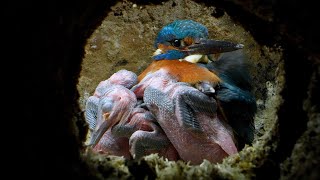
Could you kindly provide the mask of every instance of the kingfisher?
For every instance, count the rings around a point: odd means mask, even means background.
[[[153,55],[153,61],[138,77],[139,83],[147,76],[159,70],[163,70],[177,79],[177,81],[187,83],[197,88],[204,93],[217,99],[219,115],[223,119],[233,128],[237,141],[237,145],[239,149],[243,148],[245,144],[251,144],[254,137],[254,123],[253,119],[257,109],[255,97],[252,93],[252,80],[249,71],[249,64],[246,57],[242,51],[243,44],[225,41],[209,39],[208,29],[202,24],[192,20],[175,20],[175,21],[163,27],[158,34],[155,41],[154,46],[156,50]],[[133,90],[139,99],[144,96],[143,91],[145,84],[141,83],[134,87]]]
[[[90,108],[89,103],[86,112],[88,112],[87,116],[97,120],[91,141],[92,146],[99,144],[104,134],[109,132],[114,136],[113,140],[120,137],[116,132],[124,132],[128,124],[133,131],[135,125],[139,125],[140,121],[130,126],[130,115],[141,101],[140,106],[156,117],[151,121],[144,119],[147,124],[151,123],[144,131],[152,129],[153,133],[145,132],[141,134],[139,130],[130,133],[129,144],[133,145],[130,151],[132,156],[141,156],[145,154],[140,152],[161,152],[165,155],[174,159],[178,157],[193,164],[200,164],[204,158],[212,162],[220,162],[225,157],[235,153],[247,144],[251,144],[254,136],[253,118],[256,111],[256,102],[252,91],[252,83],[248,68],[249,64],[241,50],[244,46],[243,44],[209,39],[208,30],[203,24],[190,20],[176,20],[161,29],[155,41],[156,50],[153,55],[153,61],[137,78],[123,73],[118,74],[116,80],[121,82],[127,80],[119,86],[115,86],[114,78],[108,79],[108,85],[100,96],[98,92],[92,102],[94,108]],[[162,131],[154,126],[154,122],[161,127],[167,138],[157,139],[159,134],[163,135]],[[89,111],[91,109],[103,110],[102,118],[97,117],[97,111]]]

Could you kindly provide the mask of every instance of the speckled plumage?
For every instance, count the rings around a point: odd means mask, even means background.
[[[160,44],[165,44],[175,39],[182,39],[186,37],[189,37],[207,39],[208,37],[208,29],[203,25],[199,23],[192,20],[177,20],[162,28],[158,34],[154,44],[155,48],[157,48],[159,43]]]
[[[146,78],[139,83],[149,85],[144,88],[144,95],[143,99],[149,109],[155,116],[160,125],[179,154],[179,155],[185,162],[189,161],[193,164],[200,164],[205,159],[215,163],[217,162],[221,162],[224,157],[236,153],[237,149],[234,143],[233,134],[229,125],[222,122],[216,114],[216,102],[214,99],[207,96],[187,83],[177,82],[176,79],[163,70],[159,70]]]
[[[188,59],[187,56],[192,55],[198,54],[205,55],[232,51],[243,48],[243,45],[226,41],[212,40],[208,38],[208,29],[203,25],[199,23],[192,20],[177,20],[162,28],[158,34],[155,41],[154,46],[160,50],[153,56],[153,60],[161,60],[165,59],[169,60],[180,59]]]

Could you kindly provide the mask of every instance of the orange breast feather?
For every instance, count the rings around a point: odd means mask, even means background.
[[[195,84],[199,82],[205,81],[217,83],[221,81],[219,77],[217,75],[210,71],[206,68],[196,65],[198,64],[187,62],[188,61],[170,60],[161,60],[157,61],[153,61],[138,77],[139,82],[140,81],[150,72],[154,72],[158,70],[163,69],[167,70],[170,74],[178,79],[178,81],[183,82],[190,83],[191,85]]]

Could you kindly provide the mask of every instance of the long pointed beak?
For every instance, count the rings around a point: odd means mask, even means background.
[[[239,44],[231,42],[225,41],[213,40],[207,39],[209,40],[203,39],[200,40],[194,44],[190,45],[186,51],[190,54],[200,54],[204,55],[220,53],[228,52],[233,51],[240,49],[241,49],[245,46],[243,44]]]
[[[94,147],[95,147],[97,143],[98,143],[105,132],[114,125],[114,123],[110,121],[111,120],[107,117],[106,116],[104,120],[101,124],[95,131],[93,131],[89,144],[89,146]],[[109,114],[108,115],[109,117]]]

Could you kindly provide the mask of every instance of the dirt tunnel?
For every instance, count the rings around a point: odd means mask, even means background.
[[[28,162],[32,162],[41,169],[37,174],[54,177],[68,176],[78,179],[141,179],[146,177],[164,179],[170,178],[179,179],[185,178],[250,179],[316,179],[319,175],[319,108],[317,104],[317,95],[319,72],[319,57],[310,34],[317,32],[310,28],[303,29],[300,25],[305,25],[298,15],[294,15],[298,6],[306,18],[309,12],[303,9],[302,2],[296,1],[290,6],[274,1],[269,2],[251,1],[244,3],[236,1],[191,1],[170,0],[161,2],[157,1],[128,1],[106,2],[100,1],[88,2],[82,1],[75,7],[71,4],[55,4],[51,7],[53,23],[49,25],[49,43],[39,50],[49,50],[49,55],[43,54],[47,61],[32,64],[28,69],[32,70],[38,67],[46,67],[32,73],[32,89],[48,88],[47,92],[32,91],[33,97],[39,97],[30,108],[30,113],[37,107],[37,119],[33,113],[26,114],[33,119],[44,121],[40,118],[46,117],[48,122],[54,122],[46,129],[36,127],[37,133],[29,133],[27,137],[34,138],[40,133],[48,134],[41,149],[46,151],[39,150],[34,142],[29,142],[26,149]],[[169,162],[154,155],[148,156],[142,162],[126,161],[121,158],[85,153],[84,143],[87,132],[87,126],[84,121],[83,110],[86,97],[92,93],[99,82],[106,79],[119,69],[127,69],[138,73],[148,65],[153,49],[153,41],[160,27],[176,19],[193,19],[208,27],[210,38],[235,41],[245,44],[245,51],[254,66],[251,70],[255,84],[254,91],[258,105],[258,112],[255,118],[255,127],[257,131],[253,145],[246,147],[235,156],[229,157],[219,164],[204,163],[198,166],[191,166],[181,162]],[[292,15],[291,19],[282,11],[285,7]],[[136,50],[138,46],[144,51]]]

